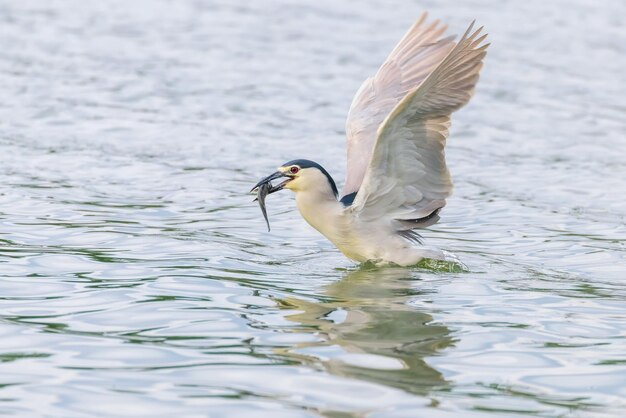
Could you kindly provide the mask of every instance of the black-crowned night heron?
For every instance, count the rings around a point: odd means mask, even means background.
[[[473,22],[457,44],[452,36],[442,37],[447,27],[436,21],[427,25],[423,14],[397,45],[374,76],[367,79],[358,90],[350,108],[347,121],[347,179],[340,198],[335,182],[325,169],[313,161],[302,159],[287,162],[255,186],[262,208],[265,195],[284,189],[295,191],[297,206],[303,218],[326,237],[347,257],[359,262],[393,263],[401,265],[413,265],[425,258],[446,259],[444,252],[419,246],[420,237],[415,230],[434,224],[452,191],[452,181],[445,161],[444,148],[450,124],[450,114],[466,104],[472,96],[488,45],[483,43],[487,35],[480,36],[482,27],[473,32]],[[275,187],[271,182],[279,178],[287,178]]]

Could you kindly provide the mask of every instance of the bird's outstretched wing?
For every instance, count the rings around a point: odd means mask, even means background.
[[[454,36],[441,38],[447,27],[436,21],[426,24],[426,13],[423,13],[396,46],[373,77],[366,79],[357,92],[351,105],[346,123],[347,143],[347,176],[342,196],[357,192],[362,182],[376,142],[378,128],[387,116],[406,95],[417,88],[420,84],[446,56],[454,46]]]
[[[351,207],[347,209],[356,212],[361,219],[374,219],[383,217],[398,220],[397,229],[410,229],[430,225],[438,220],[437,211],[445,205],[445,200],[452,192],[452,182],[445,162],[444,147],[450,124],[450,114],[467,103],[473,93],[488,45],[483,43],[486,35],[480,36],[481,28],[473,32],[473,22],[459,42],[442,59],[421,82],[419,86],[406,94],[386,117],[378,129],[375,145],[362,183]]]

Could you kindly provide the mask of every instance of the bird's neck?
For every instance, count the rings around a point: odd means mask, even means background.
[[[339,220],[343,212],[343,205],[339,202],[330,186],[320,185],[320,187],[308,188],[303,191],[296,192],[296,204],[302,216],[310,225],[316,229],[332,242],[335,242],[340,233],[340,227]]]

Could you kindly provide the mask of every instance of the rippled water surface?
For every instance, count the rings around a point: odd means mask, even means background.
[[[346,1],[42,1],[0,3],[0,396],[0,415],[51,417],[131,416],[136,417],[318,417],[472,417],[477,416],[620,417],[626,407],[626,78],[625,1],[478,1],[450,2],[386,0]],[[299,218],[289,193],[274,194],[267,200],[273,227],[271,234],[247,192],[254,182],[286,160],[309,157],[320,162],[341,182],[344,177],[344,119],[353,94],[424,8],[460,33],[474,17],[488,28],[492,45],[472,104],[454,116],[447,156],[457,187],[439,223],[424,233],[427,242],[456,254],[468,269],[424,265],[412,269],[356,267]]]

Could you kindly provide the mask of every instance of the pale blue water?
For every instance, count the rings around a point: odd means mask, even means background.
[[[621,417],[626,406],[626,82],[626,3],[619,1],[466,1],[462,3],[387,1],[113,1],[42,1],[0,3],[0,346],[0,415],[27,417],[250,417],[515,417]],[[427,242],[458,255],[468,271],[421,268],[358,269],[301,220],[287,191],[268,198],[272,232],[268,234],[258,208],[246,191],[283,161],[310,157],[322,164],[342,183],[344,166],[343,124],[352,96],[364,78],[374,71],[419,13],[426,8],[461,33],[473,17],[486,26],[492,43],[477,93],[469,106],[455,115],[447,155],[457,188],[439,223],[423,234]]]

